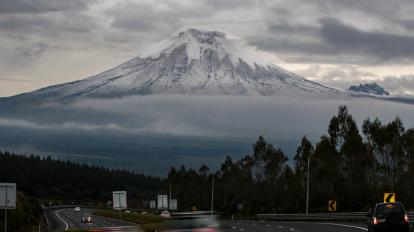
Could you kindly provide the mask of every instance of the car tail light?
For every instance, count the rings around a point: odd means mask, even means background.
[[[376,217],[373,217],[373,224],[376,225],[378,224],[378,221]]]
[[[407,223],[409,223],[409,218],[407,214],[405,214],[404,218],[404,222]]]

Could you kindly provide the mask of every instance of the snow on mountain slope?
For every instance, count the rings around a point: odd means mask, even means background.
[[[86,79],[69,83],[47,87],[28,94],[37,97],[50,97],[56,99],[66,99],[76,97],[116,97],[130,95],[155,94],[186,94],[209,95],[274,95],[281,92],[339,93],[339,91],[308,80],[302,77],[281,68],[267,61],[253,48],[240,43],[236,40],[228,39],[224,33],[215,31],[201,31],[194,29],[188,29],[169,39],[162,41],[146,51],[142,52],[139,56],[112,69]]]

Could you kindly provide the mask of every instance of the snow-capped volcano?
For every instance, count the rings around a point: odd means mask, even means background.
[[[273,95],[280,92],[293,92],[335,93],[339,91],[313,82],[279,67],[266,60],[253,48],[239,42],[239,40],[227,38],[225,33],[214,31],[201,31],[194,29],[188,29],[169,39],[162,41],[146,51],[142,52],[139,56],[114,68],[83,80],[47,87],[28,94],[32,95],[60,99],[85,96],[90,97],[115,97],[129,95],[152,94],[194,94],[217,95]]]

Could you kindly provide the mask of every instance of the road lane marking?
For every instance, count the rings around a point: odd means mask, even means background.
[[[310,222],[279,222],[277,223],[286,224],[313,224],[328,225],[344,227],[353,228],[361,230],[368,231],[368,230],[369,229],[358,226],[349,225],[345,224],[330,223],[326,223]],[[283,226],[278,226],[279,228],[283,228]]]
[[[328,225],[339,226],[351,228],[354,228],[366,231],[368,231],[368,229],[366,228],[361,227],[357,226],[343,224],[329,223],[317,223],[320,224]]]
[[[53,213],[65,224],[65,231],[68,231],[69,226],[67,222],[61,217],[59,216],[58,212],[65,210],[64,209],[58,210]]]

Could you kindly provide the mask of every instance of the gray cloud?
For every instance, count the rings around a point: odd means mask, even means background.
[[[414,58],[414,36],[401,35],[378,31],[364,31],[350,25],[345,24],[334,18],[323,18],[319,20],[320,25],[293,24],[286,22],[279,24],[269,23],[268,28],[268,34],[261,37],[256,36],[249,38],[252,43],[262,49],[267,50],[271,50],[280,53],[286,53],[287,60],[304,63],[311,62],[334,63],[366,64],[389,63],[411,62]],[[406,21],[403,23],[407,28],[411,23]]]
[[[94,3],[94,0],[90,1],[76,0],[65,1],[45,0],[3,0],[0,4],[0,13],[38,13],[58,11],[78,10],[82,10],[87,8],[88,4]]]
[[[394,93],[403,95],[407,93],[409,93],[414,96],[414,90],[413,92],[414,86],[414,75],[403,75],[401,76],[386,76],[385,78],[378,80],[378,83],[384,87],[384,88],[389,90]]]
[[[326,18],[321,20],[322,27],[321,30],[321,34],[324,41],[335,50],[338,52],[351,53],[357,53],[375,56],[383,60],[406,58],[413,59],[414,57],[414,37],[393,34],[389,34],[384,32],[367,32],[359,30],[357,28],[344,24],[337,20],[332,18]]]
[[[414,123],[414,109],[412,105],[395,103],[368,98],[326,97],[309,95],[305,97],[284,95],[273,97],[249,96],[218,96],[150,95],[130,97],[119,99],[95,99],[81,100],[70,105],[54,104],[36,108],[37,112],[43,112],[43,116],[26,109],[23,114],[6,117],[8,113],[0,110],[0,134],[0,147],[23,146],[35,147],[46,152],[86,155],[102,154],[108,157],[116,157],[121,161],[120,165],[131,169],[131,162],[136,167],[154,171],[154,166],[168,169],[172,165],[188,164],[191,159],[191,167],[199,166],[204,158],[215,158],[210,165],[219,165],[225,155],[241,156],[249,152],[251,143],[261,134],[277,146],[281,147],[289,155],[293,155],[300,138],[305,134],[315,142],[326,131],[330,118],[336,113],[338,105],[346,104],[359,125],[368,117],[378,117],[383,121],[390,121],[398,114],[409,128]],[[100,116],[93,118],[91,113]],[[193,157],[187,161],[185,157]],[[25,140],[26,136],[32,138]]]
[[[354,66],[348,65],[335,66],[327,67],[323,67],[320,65],[313,65],[308,68],[303,70],[297,70],[297,74],[298,73],[311,79],[316,80],[326,85],[330,86],[334,86],[340,88],[344,90],[348,89],[351,85],[355,85],[375,82],[381,86],[386,90],[394,95],[399,95],[414,94],[414,75],[400,75],[384,76],[384,77],[376,75],[373,73],[368,71],[364,71]]]
[[[43,43],[34,43],[36,44],[32,44],[32,46],[26,49],[18,49],[21,50],[21,55],[26,58],[29,59],[33,60],[37,58],[49,49],[51,47],[47,44]]]

